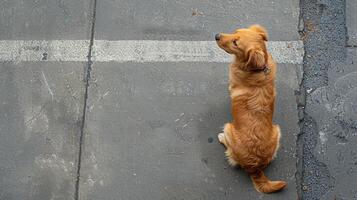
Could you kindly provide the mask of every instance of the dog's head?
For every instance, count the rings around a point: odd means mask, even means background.
[[[220,33],[215,36],[218,46],[230,54],[234,54],[240,61],[244,63],[243,70],[253,71],[263,69],[265,68],[268,56],[265,43],[268,39],[266,29],[259,25],[253,25],[246,29],[237,29],[234,33],[230,34]]]

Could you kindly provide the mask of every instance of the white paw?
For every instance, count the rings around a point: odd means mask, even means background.
[[[226,142],[225,141],[225,134],[223,133],[219,133],[218,136],[219,141],[222,143]]]

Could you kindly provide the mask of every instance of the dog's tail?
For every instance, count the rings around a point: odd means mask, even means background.
[[[282,189],[287,185],[286,182],[282,181],[271,181],[265,176],[263,171],[261,170],[257,170],[253,173],[250,173],[250,176],[253,182],[255,189],[260,192],[265,193],[271,193],[276,192]]]

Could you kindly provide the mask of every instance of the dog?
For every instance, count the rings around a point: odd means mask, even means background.
[[[232,122],[224,125],[223,132],[218,134],[219,142],[223,144],[226,148],[225,154],[230,165],[240,167],[249,174],[255,188],[258,192],[267,193],[276,192],[284,188],[287,184],[283,181],[271,181],[265,176],[263,171],[275,157],[278,150],[281,135],[280,130],[280,126],[272,123],[276,91],[275,87],[276,65],[271,55],[267,52],[266,43],[268,36],[267,31],[261,25],[253,25],[245,29],[239,29],[231,34],[220,33],[215,35],[215,39],[219,47],[228,53],[234,55],[234,60],[230,66],[229,71],[229,87],[231,102]]]

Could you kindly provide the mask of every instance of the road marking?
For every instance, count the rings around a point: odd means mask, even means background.
[[[85,40],[50,40],[46,41],[42,40],[2,40],[0,43],[0,61],[12,61],[16,62],[27,61],[87,61],[86,57],[88,54],[89,41]]]
[[[226,63],[231,62],[232,57],[219,48],[214,41],[166,41],[144,40],[121,40],[117,41],[99,40],[95,40],[93,48],[93,55],[92,60],[98,62],[155,62],[211,62]],[[87,57],[89,44],[89,40],[2,40],[0,43],[0,61],[24,62],[25,61],[66,61],[83,62],[87,61]],[[302,41],[271,41],[267,43],[269,51],[278,63],[283,63],[302,64],[304,52]]]

